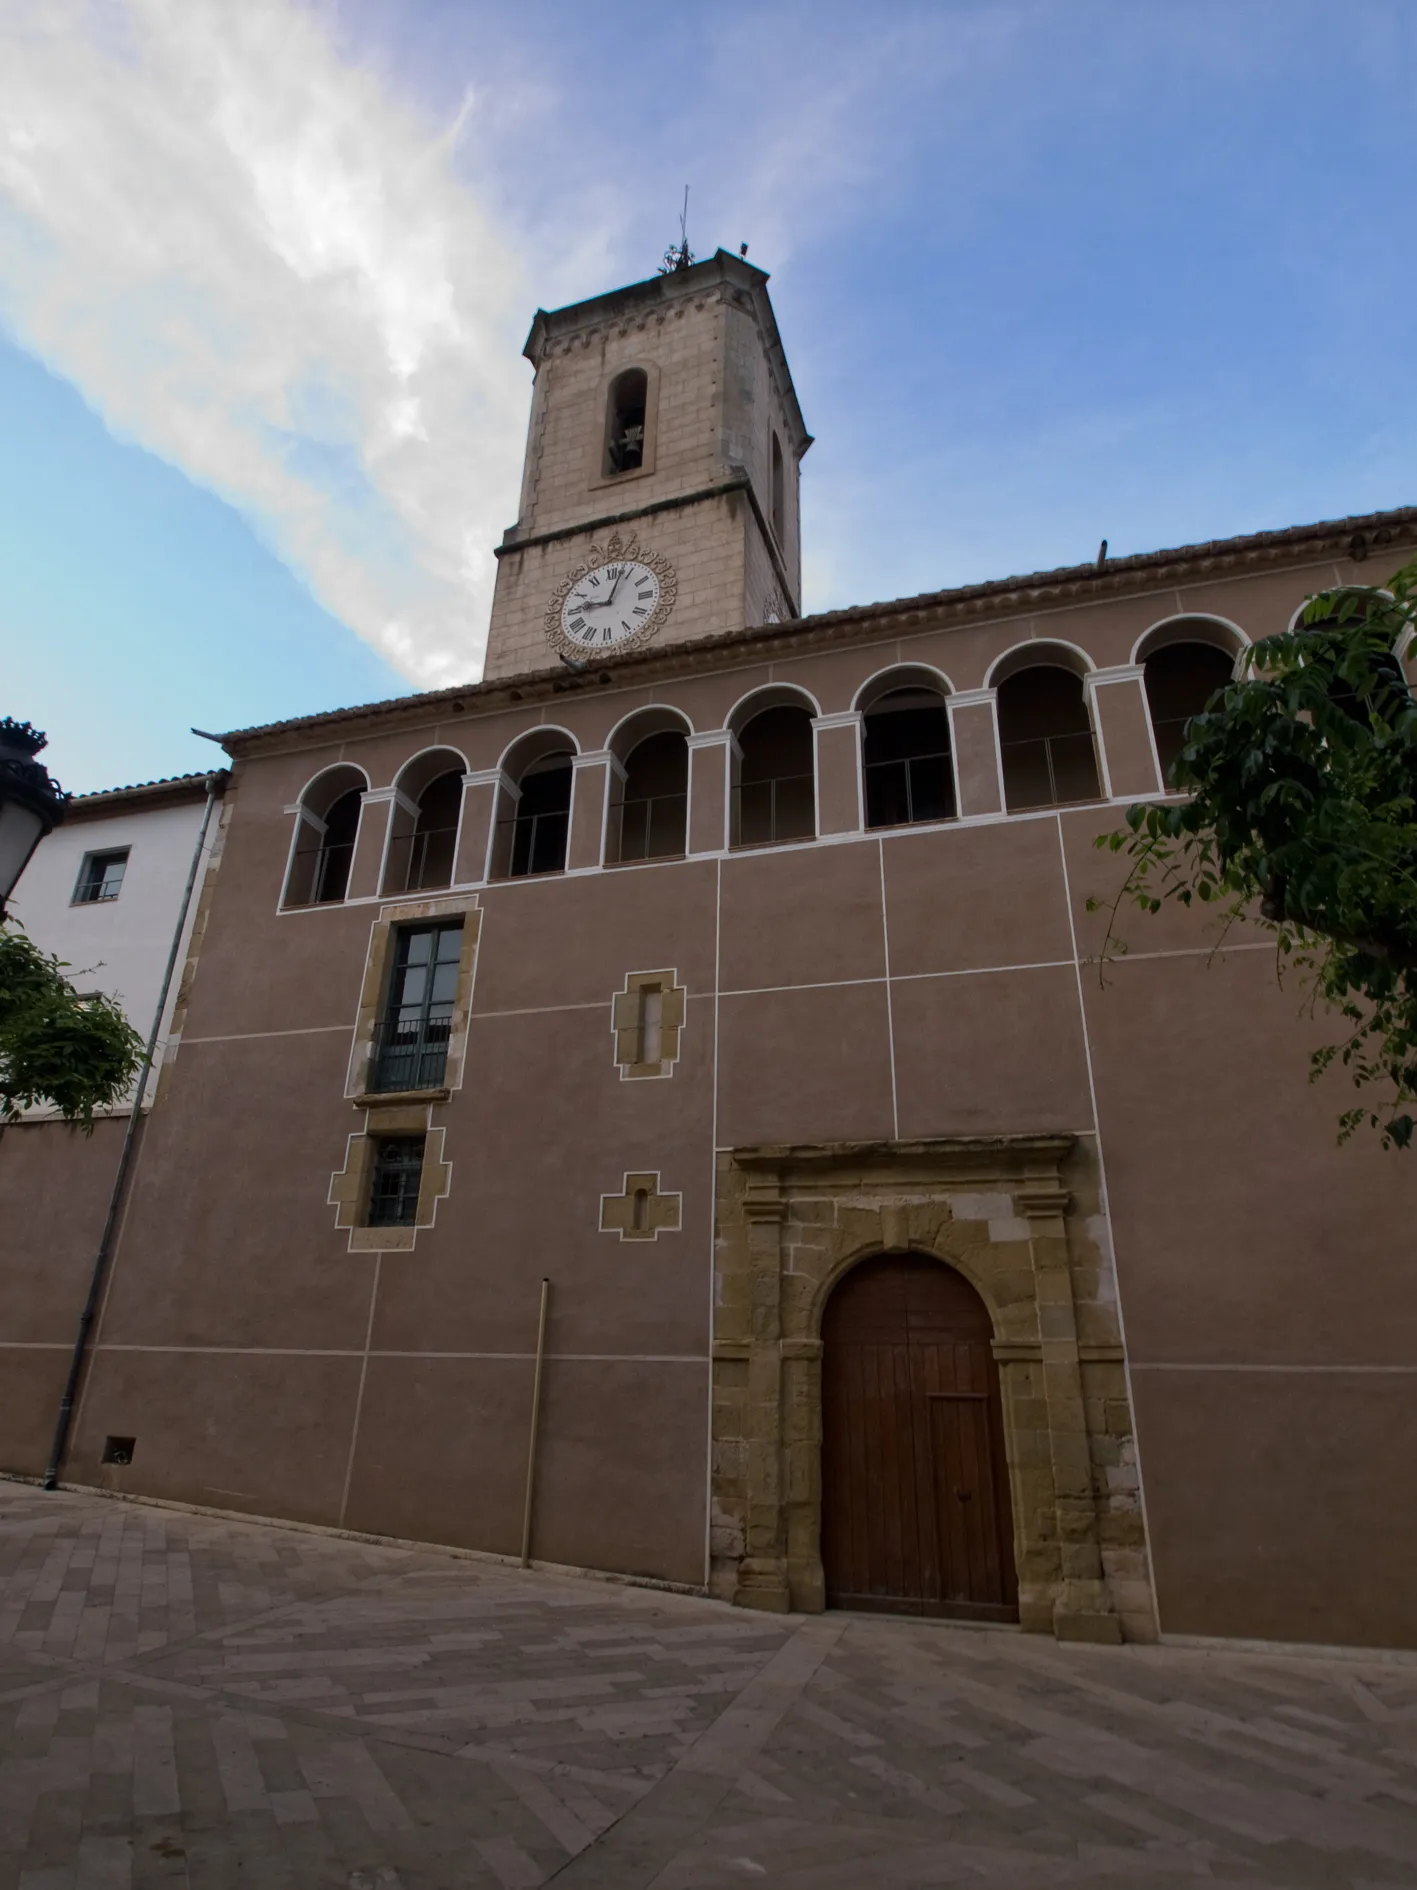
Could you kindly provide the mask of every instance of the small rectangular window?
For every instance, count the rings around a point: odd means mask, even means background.
[[[132,1464],[135,1448],[135,1439],[131,1437],[108,1436],[105,1440],[100,1462],[109,1465],[126,1466]]]
[[[91,903],[114,900],[119,896],[129,856],[129,848],[85,854],[72,903]]]
[[[378,1137],[375,1146],[367,1225],[372,1226],[407,1227],[416,1225],[425,1143],[423,1136]]]

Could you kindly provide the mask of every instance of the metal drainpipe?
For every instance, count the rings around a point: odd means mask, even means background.
[[[164,1014],[221,775],[216,772],[208,777],[206,804],[174,932],[151,1031],[135,1089],[133,1103],[85,1301],[79,1323],[48,1465],[41,1486],[48,1491],[57,1488],[82,1370],[121,1203],[132,1162],[147,1084],[157,1051]]]

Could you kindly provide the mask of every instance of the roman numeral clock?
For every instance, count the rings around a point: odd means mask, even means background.
[[[557,587],[546,612],[545,625],[548,640],[558,652],[575,660],[627,652],[647,645],[666,621],[677,598],[677,576],[666,558],[641,548],[633,538],[623,542],[617,532],[603,546],[592,545],[587,559]]]

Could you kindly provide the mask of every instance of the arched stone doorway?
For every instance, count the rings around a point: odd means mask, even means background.
[[[711,1591],[746,1606],[819,1612],[828,1600],[823,1560],[823,1374],[827,1318],[838,1288],[879,1257],[921,1257],[969,1283],[993,1325],[988,1347],[999,1381],[1021,1628],[1073,1640],[1155,1639],[1156,1629],[1125,1361],[1095,1153],[1085,1137],[1024,1135],[866,1143],[755,1145],[720,1151],[717,1175],[712,1427]]]
[[[822,1328],[822,1555],[827,1605],[959,1618],[1018,1620],[1017,1591],[1001,1397],[990,1316],[979,1294],[962,1275],[928,1255],[879,1255],[850,1270],[826,1305]]]

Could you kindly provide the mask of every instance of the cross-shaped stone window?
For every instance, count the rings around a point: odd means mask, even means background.
[[[618,1233],[621,1240],[656,1240],[660,1232],[680,1231],[682,1221],[682,1194],[661,1192],[659,1171],[625,1173],[622,1191],[618,1194],[606,1194],[601,1197],[600,1231]]]

